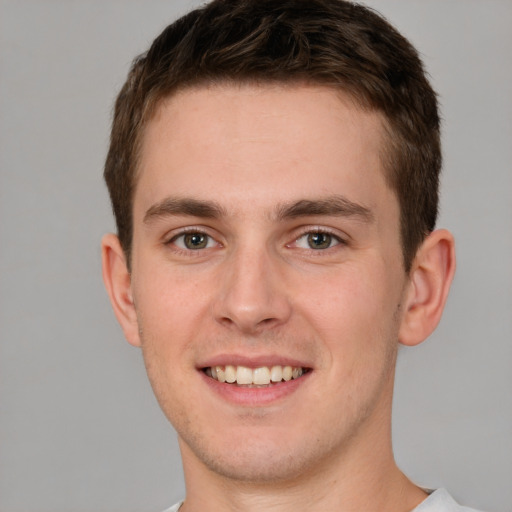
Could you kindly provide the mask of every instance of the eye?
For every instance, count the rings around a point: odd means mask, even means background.
[[[306,233],[300,237],[295,241],[295,246],[299,248],[305,249],[322,250],[328,249],[341,243],[341,241],[338,237],[326,232],[316,231],[312,232]]]
[[[210,248],[215,246],[216,242],[208,235],[204,233],[200,232],[188,232],[176,236],[169,241],[176,246],[181,249],[188,250],[197,250]]]

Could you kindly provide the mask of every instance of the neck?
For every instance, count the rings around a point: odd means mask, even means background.
[[[391,446],[390,414],[385,413],[391,408],[389,403],[381,412],[385,414],[366,423],[343,451],[334,451],[328,459],[294,477],[280,481],[251,482],[229,479],[210,470],[199,461],[184,442],[181,446],[187,492],[187,498],[180,512],[199,512],[205,510],[212,512],[233,512],[237,511],[254,512],[264,510],[276,512],[303,512],[315,510],[335,510],[339,512],[410,512],[428,495],[408,480],[395,463]]]
[[[339,512],[409,512],[426,498],[426,493],[409,481],[393,462],[383,474],[377,475],[370,467],[362,474],[344,474],[340,477],[334,474],[317,473],[314,477],[296,479],[284,482],[264,483],[236,482],[213,478],[203,481],[200,486],[195,485],[187,479],[187,497],[181,512],[198,512],[206,510],[210,512],[258,512],[262,510],[277,512],[309,512],[315,510],[335,510]]]

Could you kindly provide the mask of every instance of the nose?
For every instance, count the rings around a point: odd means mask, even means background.
[[[217,321],[227,327],[234,328],[245,334],[254,334],[274,328],[283,324],[289,319],[291,312],[291,307],[281,267],[277,256],[272,257],[267,250],[248,247],[237,249],[225,263],[216,300],[214,313]]]

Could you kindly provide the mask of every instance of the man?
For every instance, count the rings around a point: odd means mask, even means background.
[[[391,447],[391,407],[397,346],[419,344],[436,329],[455,269],[454,240],[447,230],[435,230],[441,160],[437,103],[415,49],[374,11],[342,0],[217,0],[171,24],[136,61],[117,100],[105,173],[119,232],[103,238],[104,279],[115,312],[129,343],[141,347],[150,381],[162,409],[178,433],[187,490],[186,501],[168,510],[185,512],[210,511],[463,511],[444,490],[428,491],[415,486],[396,466]]]

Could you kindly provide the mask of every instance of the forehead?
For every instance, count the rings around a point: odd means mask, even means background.
[[[327,87],[299,85],[223,85],[185,89],[163,101],[148,124],[142,140],[138,183],[135,198],[135,210],[161,199],[162,194],[192,196],[199,199],[225,199],[228,206],[234,208],[241,205],[241,191],[256,205],[269,206],[277,202],[332,194],[334,185],[345,195],[351,195],[363,202],[376,202],[380,189],[387,189],[381,158],[384,131],[382,116],[378,113],[363,110],[347,95]]]

